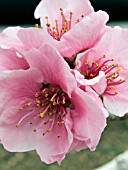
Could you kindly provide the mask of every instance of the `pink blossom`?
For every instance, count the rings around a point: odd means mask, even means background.
[[[13,48],[17,50],[22,54],[30,49],[34,47],[38,49],[42,45],[47,43],[57,48],[60,53],[63,57],[73,58],[80,52],[89,48],[93,47],[100,38],[106,29],[105,25],[108,19],[108,15],[102,11],[94,12],[93,9],[88,0],[84,0],[76,1],[69,1],[63,0],[63,2],[59,0],[57,1],[55,0],[51,2],[50,0],[44,0],[40,2],[40,3],[35,12],[35,17],[41,17],[41,23],[44,27],[43,29],[37,28],[27,28],[13,27],[5,29],[0,35],[0,47],[8,49]],[[56,18],[58,20],[55,22]],[[62,27],[62,32],[60,31]],[[42,13],[43,10],[43,15]],[[48,15],[48,20],[47,18]],[[55,25],[55,30],[54,28]],[[50,31],[51,28],[51,33]]]
[[[98,143],[100,138],[100,136],[106,125],[106,119],[102,111],[95,101],[84,92],[77,87],[75,78],[71,73],[68,65],[56,50],[49,45],[45,45],[38,50],[36,49],[31,49],[26,55],[26,59],[30,66],[30,69],[24,70],[3,71],[0,75],[0,114],[0,139],[5,149],[14,152],[22,152],[36,149],[42,161],[49,164],[56,161],[60,163],[68,151],[74,148],[78,151],[87,147],[94,150]]]
[[[56,40],[60,41],[59,43],[55,42],[61,54],[65,57],[71,57],[75,55],[79,52],[92,47],[93,46],[94,46],[97,41],[101,36],[106,27],[105,26],[106,21],[107,23],[108,17],[106,13],[102,11],[94,12],[89,0],[79,0],[79,2],[76,0],[75,1],[71,0],[72,1],[63,0],[63,4],[61,0],[56,1],[56,0],[51,1],[49,0],[42,0],[37,7],[35,11],[35,18],[40,18],[41,24],[41,25],[48,34]]]
[[[10,49],[0,49],[0,71],[7,70],[13,70],[24,69],[28,69],[29,67],[28,63],[26,61],[23,57],[19,55],[18,51]]]
[[[100,96],[106,109],[107,109],[109,113],[114,114],[118,116],[122,116],[126,113],[128,112],[128,97],[127,93],[128,89],[128,82],[127,84],[128,76],[128,72],[127,74],[128,68],[128,32],[126,29],[122,29],[118,27],[114,27],[116,28],[110,28],[104,35],[94,48],[91,49],[86,52],[83,55],[78,62],[75,69],[81,73],[82,75],[78,77],[79,76],[75,76],[79,82],[80,84],[80,80],[85,86],[85,89],[90,91],[91,90],[86,88],[90,85],[92,91]],[[81,79],[81,81],[79,77],[83,77]]]

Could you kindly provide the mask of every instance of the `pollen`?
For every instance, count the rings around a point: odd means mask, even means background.
[[[24,108],[20,107],[19,110],[22,110]]]
[[[37,103],[36,105],[39,109],[40,106],[41,105]]]
[[[30,107],[31,105],[31,103],[28,103],[27,106]]]
[[[114,89],[114,86],[112,85],[110,86],[109,87],[109,88]]]
[[[38,28],[38,24],[35,24],[35,27]]]
[[[42,119],[44,117],[44,113],[42,112],[39,113],[39,114]]]
[[[45,125],[48,123],[46,122],[42,123]]]
[[[91,74],[90,73],[90,77],[93,77],[95,75]]]
[[[52,130],[48,129],[47,132],[50,132]]]
[[[97,63],[95,63],[95,66],[98,67],[100,65]]]
[[[122,71],[123,70],[122,67],[119,67],[119,71]]]
[[[65,121],[63,119],[61,123],[64,124],[65,124]]]
[[[49,118],[49,122],[50,122],[54,119],[51,118]]]
[[[119,92],[115,92],[116,96],[118,93]]]
[[[57,103],[55,101],[51,104],[53,104],[53,106],[57,105]]]
[[[47,93],[43,96],[48,97],[48,93]]]
[[[87,60],[86,59],[85,64],[88,64],[90,62]]]
[[[35,127],[33,131],[36,132],[37,132],[37,131]]]
[[[30,121],[30,125],[32,125],[32,121]]]
[[[17,123],[16,128],[19,128],[19,125]]]
[[[57,138],[60,138],[60,134],[57,134]]]

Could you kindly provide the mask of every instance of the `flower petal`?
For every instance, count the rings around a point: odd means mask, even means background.
[[[37,48],[37,49],[43,45],[45,43],[55,44],[55,40],[48,34],[45,34],[47,33],[43,30],[39,28],[25,28],[20,30],[19,30],[17,34],[17,35],[19,39],[24,45],[26,48],[26,50],[28,50],[32,48]]]
[[[72,122],[70,117],[70,113],[67,113],[67,116],[65,121],[65,125],[61,125],[58,127],[57,127],[58,125],[54,125],[51,132],[46,134],[43,137],[42,133],[37,134],[36,143],[36,148],[37,152],[39,155],[42,161],[48,164],[52,163],[56,161],[60,164],[62,160],[63,158],[64,160],[65,155],[68,151],[70,147],[73,140],[73,136],[71,130],[72,126]],[[60,137],[58,139],[57,136],[59,133]]]
[[[68,65],[62,57],[55,48],[52,47],[48,45],[42,46],[39,50],[33,49],[28,52],[26,59],[30,65],[31,68],[36,68],[40,71],[42,72],[44,79],[46,82],[51,84],[54,86],[59,86],[70,96],[73,89],[76,85],[76,82],[74,76],[70,73],[70,69]]]
[[[20,27],[9,27],[5,29],[5,31],[4,29],[2,33],[0,33],[0,47],[2,48],[8,49],[10,48],[14,48],[14,46],[17,50],[19,48],[24,48],[22,43],[20,41],[17,36],[18,31],[23,29]]]
[[[21,113],[19,113],[19,108],[17,107],[11,107],[13,108],[8,108],[4,111],[3,111],[1,116],[0,117],[0,136],[1,142],[6,150],[13,152],[20,152],[29,151],[35,149],[35,135],[33,131],[32,127],[29,123],[24,126],[19,127],[21,128],[16,128],[16,125],[19,120],[21,116]]]
[[[5,71],[1,72],[0,77],[0,102],[1,100],[0,106],[0,110],[6,110],[8,108],[16,105],[20,103],[23,98],[27,96],[28,98],[32,98],[39,89],[39,82],[40,84],[43,80],[43,78],[41,74],[38,70],[34,69],[25,70],[9,71]],[[1,114],[1,111],[0,112]]]
[[[108,19],[108,15],[104,12],[103,11],[99,11],[97,12],[93,12],[89,15],[81,20],[80,22],[75,25],[74,26],[71,30],[63,35],[59,44],[60,46],[63,42],[67,41],[70,45],[75,51],[75,53],[72,51],[67,51],[70,53],[65,53],[64,49],[63,48],[60,52],[63,56],[67,57],[71,57],[72,55],[76,54],[81,51],[89,48],[93,47],[96,43],[101,37],[102,34],[105,30],[105,23],[106,23]]]
[[[127,58],[128,50],[128,31],[127,29],[123,29],[119,27],[115,27],[113,28],[109,28],[106,32],[102,37],[100,41],[97,44],[95,48],[96,48],[97,52],[96,52],[94,57],[98,56],[99,58],[103,56],[105,53],[106,57],[106,58],[111,59],[113,58],[115,62],[115,63],[119,65],[125,69],[127,69],[128,67],[128,56]]]
[[[119,93],[116,95],[112,95],[104,94],[103,99],[104,105],[108,111],[108,112],[117,116],[123,117],[121,116],[124,116],[127,112],[128,114],[128,94],[127,96],[128,88],[128,71],[124,71],[126,70],[122,71],[121,78],[125,79],[125,82],[116,86],[115,85],[113,90],[112,88],[110,93],[115,93],[115,91]]]
[[[93,88],[92,89],[96,91],[96,93],[100,95],[103,94],[107,86],[106,78],[104,72],[102,71],[100,71],[98,76],[93,78],[89,80],[85,79],[85,85],[89,85]]]
[[[7,70],[12,70],[23,69],[27,69],[29,68],[28,64],[23,58],[19,58],[16,53],[16,51],[12,50],[4,49],[0,49],[0,71]]]
[[[73,12],[73,24],[78,20],[80,16],[81,18],[80,14],[85,16],[92,12],[93,10],[93,8],[88,0],[79,0],[79,4],[77,0],[73,1],[73,0],[70,1],[66,0],[60,1],[62,0],[52,0],[52,4],[50,0],[42,0],[37,7],[34,14],[36,19],[41,18],[41,24],[43,27],[47,24],[46,23],[45,17],[48,16],[49,18],[49,22],[53,27],[55,24],[55,19],[56,19],[60,22],[61,22],[60,13],[60,8],[63,8],[63,11],[66,18],[70,16],[70,12]]]
[[[71,115],[71,116],[73,120],[74,124],[73,130],[75,138],[85,142],[86,145],[92,150],[94,150],[96,147],[100,139],[101,134],[103,131],[106,125],[106,119],[104,114],[102,110],[93,99],[86,94],[86,93],[79,89],[76,89],[72,94],[72,101],[75,107],[75,112],[73,109]]]

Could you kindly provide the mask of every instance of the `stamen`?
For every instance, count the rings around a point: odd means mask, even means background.
[[[107,87],[104,93],[106,94],[113,95],[117,95],[118,93],[117,91],[113,93],[113,88],[114,90],[115,86],[119,85],[125,82],[125,80],[120,78],[120,71],[122,71],[122,67],[119,67],[119,64],[113,64],[111,63],[115,60],[112,58],[113,59],[108,59],[104,61],[103,61],[106,57],[106,55],[102,55],[104,56],[100,58],[93,63],[92,63],[91,67],[88,63],[89,63],[88,58],[86,61],[85,59],[85,63],[81,68],[81,72],[84,76],[87,79],[91,79],[99,75],[99,71],[103,71],[105,74],[107,82]]]

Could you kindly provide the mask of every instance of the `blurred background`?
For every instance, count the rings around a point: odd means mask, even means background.
[[[33,12],[35,8],[40,1],[41,0],[0,0],[0,24],[15,24],[13,25],[20,24],[36,24],[34,23],[38,21],[35,21],[33,14]],[[107,12],[110,16],[110,21],[113,21],[128,20],[128,0],[90,0],[96,11],[100,9],[101,9]]]
[[[114,158],[114,157],[128,149],[128,117],[122,118],[108,118],[108,125],[103,134],[100,142],[96,150],[97,151],[92,152],[85,150],[78,153],[74,151],[70,152],[65,159],[60,167],[56,163],[51,165],[47,165],[41,162],[35,151],[31,152],[23,153],[9,153],[3,149],[2,145],[0,145],[0,170],[29,170],[27,169],[36,170],[92,170],[95,168],[100,166]],[[36,7],[40,0],[0,0],[0,25],[1,31],[5,26],[20,25],[29,25],[29,24],[34,26],[35,23],[39,23],[40,22],[34,19],[34,11]],[[123,27],[127,27],[128,15],[128,0],[91,0],[91,2],[94,7],[96,12],[98,9],[106,11],[110,16],[110,25],[114,26],[115,25],[119,25]]]

